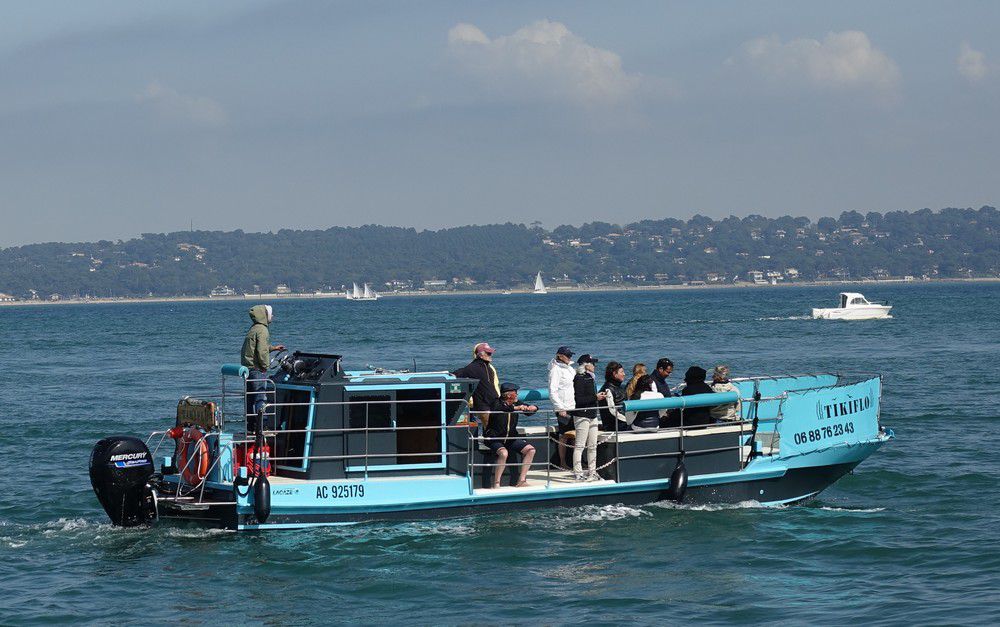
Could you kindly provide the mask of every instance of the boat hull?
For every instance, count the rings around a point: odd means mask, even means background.
[[[160,520],[185,520],[202,525],[245,531],[292,529],[370,522],[448,518],[546,508],[620,504],[638,506],[670,500],[670,479],[617,483],[608,481],[569,488],[474,490],[470,491],[467,478],[454,477],[449,481],[442,477],[421,482],[406,478],[367,481],[370,502],[360,498],[337,499],[331,505],[329,495],[338,493],[357,494],[356,487],[360,482],[303,482],[292,487],[288,484],[274,483],[271,487],[272,512],[264,522],[258,520],[250,503],[241,498],[229,505],[208,505],[196,510],[171,504],[161,497],[159,508]],[[800,456],[792,467],[781,460],[758,458],[740,472],[692,476],[683,499],[683,505],[758,503],[763,506],[779,506],[797,503],[814,497],[852,470],[891,436],[884,436],[873,442]],[[221,502],[233,499],[233,492],[223,485],[208,489],[208,501]],[[410,494],[410,502],[398,499],[398,490]]]
[[[814,308],[812,311],[812,318],[817,319],[852,320],[883,319],[891,318],[890,312],[891,306],[877,306],[872,306],[845,308]]]

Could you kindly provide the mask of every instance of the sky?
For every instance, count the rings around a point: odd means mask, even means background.
[[[539,221],[548,228],[597,220],[620,224],[644,218],[745,215],[835,216],[844,210],[881,211],[996,205],[1000,196],[1000,43],[998,2],[600,2],[574,1],[435,2],[221,0],[121,1],[36,0],[0,6],[0,247],[47,241],[90,241],[189,229],[269,231],[381,224],[433,229],[470,224]]]

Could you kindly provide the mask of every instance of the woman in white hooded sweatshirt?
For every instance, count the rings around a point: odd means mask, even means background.
[[[556,413],[558,424],[558,451],[560,468],[568,469],[566,461],[568,433],[574,430],[573,418],[568,413],[576,408],[573,380],[576,374],[576,369],[572,363],[573,350],[566,346],[562,346],[557,349],[555,358],[548,365],[549,376],[548,381],[549,399]]]

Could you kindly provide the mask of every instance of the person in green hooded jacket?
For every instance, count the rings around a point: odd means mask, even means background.
[[[266,401],[264,392],[271,352],[286,350],[282,344],[270,345],[269,325],[273,320],[273,311],[270,305],[255,305],[249,309],[249,317],[253,323],[247,333],[243,344],[241,356],[241,364],[249,369],[250,373],[247,382],[247,413],[256,416]]]

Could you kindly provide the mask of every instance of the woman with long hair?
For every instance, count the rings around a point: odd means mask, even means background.
[[[635,385],[632,392],[629,396],[629,400],[642,400],[664,398],[663,395],[655,390],[655,384],[652,377],[648,374],[643,374],[634,379]],[[638,411],[631,425],[632,430],[641,430],[656,431],[659,425],[660,412],[656,410]]]
[[[639,380],[642,376],[647,374],[647,368],[645,364],[641,363],[636,363],[633,367],[632,372],[632,376],[626,388],[626,396],[631,399]]]

